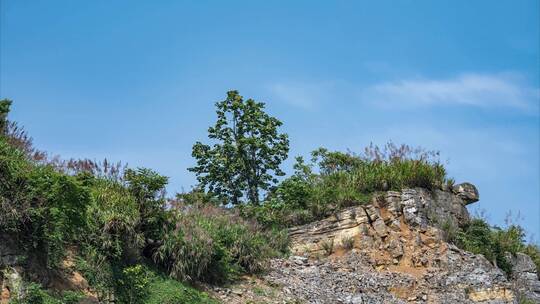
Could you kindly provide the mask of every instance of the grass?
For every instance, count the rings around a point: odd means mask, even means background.
[[[180,208],[174,213],[165,231],[162,244],[156,251],[154,255],[154,261],[165,269],[172,276],[182,281],[202,281],[212,283],[222,283],[234,278],[240,273],[255,273],[265,269],[268,258],[279,255],[286,245],[286,235],[278,231],[266,230],[259,226],[256,222],[244,219],[233,211],[209,205]]]
[[[334,152],[321,148],[312,152],[312,158],[310,163],[306,163],[302,157],[297,156],[294,175],[284,180],[274,189],[270,192],[262,205],[246,205],[239,208],[245,217],[255,218],[265,226],[280,227],[288,227],[303,224],[324,218],[345,207],[369,203],[376,193],[383,191],[394,190],[400,191],[405,188],[423,187],[428,189],[441,188],[452,181],[446,177],[446,171],[443,165],[438,161],[438,153],[409,147],[405,145],[397,146],[391,143],[381,148],[371,145],[361,154]]]
[[[151,276],[148,288],[150,292],[145,302],[147,304],[175,304],[179,303],[188,304],[218,304],[219,302],[211,298],[207,294],[164,275],[159,273],[153,272]]]
[[[346,237],[342,239],[341,244],[342,248],[349,250],[353,248],[354,246],[354,238],[352,237]]]
[[[326,255],[328,256],[332,254],[334,250],[334,239],[330,239],[332,240],[326,240],[321,243],[321,247]]]

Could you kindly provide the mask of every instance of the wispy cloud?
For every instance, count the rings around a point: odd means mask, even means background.
[[[307,109],[311,109],[327,101],[336,88],[336,84],[331,82],[307,83],[309,82],[293,82],[289,83],[284,82],[280,83],[275,83],[267,86],[267,88],[278,100],[299,108]]]
[[[529,111],[537,111],[540,100],[540,89],[528,85],[519,74],[488,74],[466,73],[453,78],[445,79],[409,79],[380,83],[367,88],[362,93],[364,99],[385,106],[403,105],[408,106],[456,105],[463,105],[481,107],[501,107],[514,108]]]

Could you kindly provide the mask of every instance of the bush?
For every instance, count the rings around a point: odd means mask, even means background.
[[[332,254],[334,250],[334,239],[330,239],[332,240],[327,240],[322,242],[321,244],[321,248],[322,248],[324,252],[327,256]]]
[[[482,254],[487,259],[500,268],[508,274],[511,274],[511,265],[506,259],[504,249],[495,237],[495,233],[485,221],[480,219],[473,219],[470,223],[463,228],[464,229],[457,234],[457,243],[458,247],[476,254]]]
[[[43,289],[41,285],[33,282],[26,283],[23,297],[20,299],[13,299],[8,303],[17,304],[73,304],[78,303],[83,296],[81,293],[70,291],[66,291],[61,294],[53,294]]]
[[[528,244],[523,250],[522,252],[530,256],[534,263],[535,263],[536,267],[537,274],[540,280],[540,247],[536,244]]]
[[[445,168],[438,159],[438,152],[424,150],[420,148],[412,148],[406,145],[397,146],[392,143],[389,143],[382,148],[372,145],[366,148],[363,154],[358,155],[350,153],[330,152],[323,148],[318,149],[312,153],[312,162],[318,165],[320,174],[323,178],[330,178],[336,175],[335,179],[346,189],[351,189],[351,193],[358,192],[369,193],[378,191],[399,190],[406,188],[422,187],[429,189],[441,187],[447,181]]]
[[[354,243],[355,241],[353,237],[345,237],[344,239],[343,237],[341,244],[343,248],[349,250],[353,248],[354,247]]]
[[[438,153],[419,149],[414,149],[404,145],[396,146],[391,143],[381,149],[372,145],[366,149],[364,153],[360,155],[350,153],[334,152],[321,148],[312,152],[312,160],[307,165],[301,157],[296,157],[295,171],[294,175],[284,180],[268,194],[263,206],[240,206],[240,211],[244,217],[255,218],[263,225],[269,227],[284,227],[304,224],[311,221],[323,218],[342,208],[367,203],[378,191],[399,190],[406,188],[422,187],[430,189],[439,188],[453,181],[446,178],[446,172],[444,167],[438,160]]]
[[[505,228],[495,227],[491,227],[484,219],[473,219],[470,223],[457,232],[455,242],[458,247],[474,253],[483,255],[495,265],[504,271],[507,275],[511,275],[512,267],[505,254],[509,253],[515,255],[518,251],[529,255],[537,267],[538,272],[540,269],[540,251],[537,245],[530,244],[526,244],[524,240],[525,236],[524,230],[518,225],[513,224]]]
[[[150,280],[149,279],[149,275],[146,269],[143,265],[138,264],[133,266],[127,267],[123,269],[121,277],[117,282],[117,296],[122,300],[121,302],[128,304],[133,304],[146,303],[146,298],[150,292],[148,288]]]
[[[124,179],[126,183],[126,187],[137,203],[140,221],[137,228],[145,237],[145,241],[161,239],[161,233],[165,220],[165,187],[168,182],[168,178],[159,174],[152,170],[145,168],[138,168],[136,169],[126,169]]]
[[[173,213],[169,221],[169,226],[165,232],[163,243],[154,254],[154,260],[165,268],[169,274],[180,280],[191,281],[222,282],[235,277],[238,273],[247,272],[251,273],[261,271],[265,266],[267,258],[277,254],[278,250],[270,246],[274,245],[278,247],[283,246],[283,241],[272,242],[272,233],[263,230],[255,224],[242,219],[237,214],[221,208],[207,205],[205,206],[187,206]]]
[[[46,261],[47,267],[53,267],[62,259],[67,244],[76,240],[84,228],[86,209],[90,201],[90,197],[88,189],[81,180],[76,177],[65,175],[55,171],[52,167],[33,163],[25,158],[22,152],[11,146],[6,142],[4,137],[0,136],[0,174],[2,178],[0,185],[0,203],[2,211],[0,215],[0,229],[10,232],[20,242],[23,247],[39,256],[41,260]]]
[[[122,184],[117,181],[105,179],[93,179],[91,188],[92,202],[88,210],[87,222],[88,226],[85,240],[86,250],[101,257],[117,261],[128,258],[133,254],[137,254],[143,245],[144,239],[142,233],[136,229],[140,221],[140,215],[137,202],[133,196]]]

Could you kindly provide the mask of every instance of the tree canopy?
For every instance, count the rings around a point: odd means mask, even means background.
[[[208,137],[215,142],[212,146],[198,142],[193,146],[192,156],[197,159],[197,165],[188,170],[196,173],[201,186],[220,197],[224,204],[239,204],[245,196],[252,204],[258,204],[260,199],[260,190],[267,190],[277,182],[276,176],[281,176],[285,173],[280,169],[280,165],[287,157],[289,146],[288,135],[277,130],[283,124],[278,119],[269,115],[265,111],[265,104],[251,99],[246,100],[236,91],[229,91],[225,100],[216,103],[217,122],[208,129]]]

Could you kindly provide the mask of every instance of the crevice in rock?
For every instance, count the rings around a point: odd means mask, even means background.
[[[373,228],[373,221],[370,216],[366,209],[366,207],[365,209],[362,205],[361,207],[365,214],[368,220],[369,225]]]

